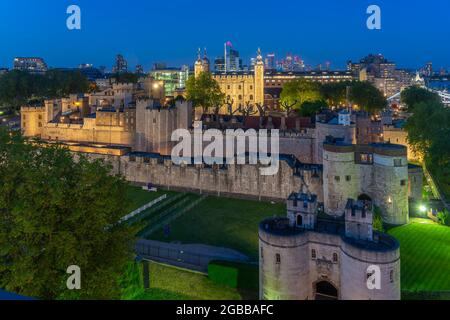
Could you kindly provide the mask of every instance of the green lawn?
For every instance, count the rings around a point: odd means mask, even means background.
[[[286,208],[285,204],[274,204],[263,202],[236,199],[213,197],[212,196],[207,198],[192,210],[185,213],[171,224],[171,233],[169,237],[165,237],[161,229],[149,237],[154,240],[164,241],[168,242],[175,241],[179,241],[183,243],[199,243],[230,248],[237,250],[256,260],[258,256],[258,225],[265,218],[275,215],[286,215]]]
[[[150,288],[146,290],[142,289],[142,266],[138,268],[136,264],[131,264],[127,272],[128,281],[124,284],[123,299],[128,300],[241,300],[241,296],[236,288],[235,289],[217,284],[210,280],[207,276],[203,274],[152,262],[150,265]]]
[[[129,212],[131,212],[139,208],[153,200],[163,195],[164,194],[168,194],[171,192],[163,190],[159,190],[156,192],[151,192],[143,190],[141,187],[133,186],[134,185],[129,185],[127,189],[127,196],[130,201],[129,208]]]
[[[401,267],[401,285],[403,291],[450,291],[450,227],[439,225],[427,219],[422,219],[412,218],[410,224],[390,229],[389,233],[395,237],[400,241]]]

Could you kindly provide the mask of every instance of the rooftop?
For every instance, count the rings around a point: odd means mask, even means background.
[[[345,226],[344,217],[338,217],[326,216],[326,218],[318,218],[317,224],[315,230],[307,230],[302,228],[290,226],[288,218],[277,217],[273,218],[269,218],[261,222],[259,228],[262,231],[277,236],[285,237],[306,234],[309,232],[313,232],[339,236],[347,243],[359,248],[372,251],[389,251],[399,249],[399,242],[393,237],[387,234],[374,231],[374,241],[362,240],[350,238],[345,236]]]

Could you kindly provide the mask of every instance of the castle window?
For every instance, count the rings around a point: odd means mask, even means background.
[[[317,254],[316,256],[316,251],[317,250],[313,249],[311,251],[311,257],[312,259],[316,259],[316,258]]]
[[[263,247],[261,247],[260,252],[260,257],[262,260],[264,256],[263,255]]]
[[[238,89],[241,90],[242,86],[240,85],[239,84]]]
[[[130,156],[129,159],[130,162],[135,162],[136,161],[136,157],[134,156]]]
[[[333,253],[333,262],[336,263],[338,262],[338,257],[337,253]]]
[[[156,118],[153,118],[153,124],[156,124]]]
[[[24,121],[23,126],[24,127],[26,127],[26,123]]]
[[[394,281],[394,272],[392,269],[390,272],[390,283],[393,283]]]
[[[23,115],[23,120],[27,119],[26,118],[26,115]]]
[[[253,95],[250,95],[250,100],[253,100]]]
[[[42,123],[40,121],[38,124],[38,127],[42,127]]]
[[[401,180],[400,184],[402,185],[400,186],[405,186],[406,184],[406,180]]]
[[[369,163],[369,164],[373,162],[373,158],[372,154],[370,154],[362,153],[360,156],[360,161],[363,163]]]
[[[150,158],[148,157],[144,157],[143,162],[146,163],[150,163]]]
[[[349,175],[346,176],[346,181],[351,181],[351,176]]]
[[[242,100],[242,95],[239,95],[238,98],[240,100]]]
[[[281,257],[279,253],[277,253],[276,256],[276,264],[280,264],[281,262]]]
[[[42,115],[39,115],[38,118],[40,121],[42,119]]]
[[[250,90],[253,90],[253,86],[251,84],[250,86]]]
[[[338,182],[340,181],[340,176],[335,176],[335,181]]]
[[[402,159],[394,159],[394,165],[395,167],[399,167],[402,166]]]
[[[227,89],[230,90],[231,88],[231,86],[229,85],[227,85]]]

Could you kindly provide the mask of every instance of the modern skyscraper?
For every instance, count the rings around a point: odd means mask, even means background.
[[[114,67],[113,68],[113,73],[118,73],[127,72],[128,70],[127,62],[123,56],[119,54],[116,57],[116,62]]]

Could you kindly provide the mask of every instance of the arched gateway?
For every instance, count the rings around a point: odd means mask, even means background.
[[[336,287],[334,285],[327,281],[320,281],[315,284],[314,292],[315,290],[315,300],[337,300],[338,298],[338,291]]]

